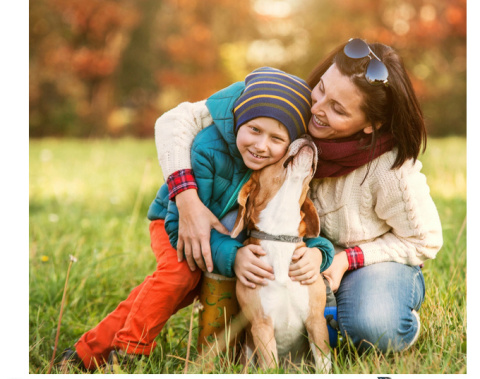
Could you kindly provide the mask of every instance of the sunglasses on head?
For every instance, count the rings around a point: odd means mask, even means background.
[[[350,39],[344,48],[344,52],[347,57],[354,59],[360,59],[368,56],[370,60],[365,73],[365,77],[368,83],[372,85],[383,85],[388,86],[388,71],[384,63],[378,58],[365,41],[356,38],[354,39]]]

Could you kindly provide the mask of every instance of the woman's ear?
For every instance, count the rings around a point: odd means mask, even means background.
[[[372,124],[370,124],[370,125],[364,128],[363,131],[366,134],[372,134],[374,129],[373,128]],[[382,125],[381,123],[377,123],[375,127],[375,130],[379,130]]]
[[[373,126],[371,125],[368,126],[363,129],[363,132],[366,134],[372,134],[373,132]]]

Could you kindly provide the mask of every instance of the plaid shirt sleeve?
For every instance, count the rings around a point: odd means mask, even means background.
[[[192,169],[186,169],[180,170],[175,172],[168,177],[167,182],[168,187],[169,191],[169,199],[172,200],[180,193],[188,189],[198,189]]]
[[[353,270],[355,270],[363,267],[364,265],[364,256],[363,252],[360,247],[356,246],[352,248],[348,248],[345,250],[347,255],[349,266],[348,271]]]

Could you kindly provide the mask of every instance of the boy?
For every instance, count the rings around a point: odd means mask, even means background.
[[[294,76],[272,68],[260,68],[247,75],[245,82],[236,83],[212,96],[206,101],[214,123],[198,134],[192,147],[192,167],[198,186],[199,197],[215,216],[220,219],[231,210],[237,207],[237,193],[253,171],[277,162],[283,157],[291,141],[306,133],[306,129],[310,116],[310,89],[304,81]],[[149,355],[156,345],[154,340],[170,316],[180,309],[190,304],[197,294],[197,287],[202,271],[188,268],[193,262],[179,261],[175,248],[178,236],[178,209],[169,192],[175,185],[175,179],[169,178],[168,184],[161,187],[149,210],[151,245],[157,259],[157,270],[130,293],[129,297],[93,329],[83,335],[75,346],[75,350],[67,349],[62,359],[63,363],[74,362],[87,369],[93,369],[104,362],[117,360],[119,354],[129,358],[140,355]],[[255,245],[246,246],[224,234],[212,229],[211,241],[211,257],[205,257],[209,269],[226,276],[247,280],[253,275],[274,278],[270,268],[255,263],[255,254],[265,254]],[[322,237],[306,241],[308,246],[319,246],[321,250],[322,271],[328,266],[333,257],[333,246]],[[232,119],[232,111],[235,117],[235,124]],[[185,251],[187,258],[192,255]]]

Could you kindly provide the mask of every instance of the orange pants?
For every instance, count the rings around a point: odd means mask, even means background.
[[[156,345],[154,340],[170,317],[180,309],[192,303],[195,297],[199,292],[198,284],[201,277],[201,270],[191,271],[185,260],[179,263],[176,250],[172,247],[164,227],[164,220],[155,220],[150,223],[151,246],[157,261],[156,271],[151,275],[146,277],[142,284],[132,290],[126,300],[122,301],[114,311],[108,315],[94,328],[85,333],[75,345],[76,351],[87,369],[93,369],[98,365],[102,365],[108,358],[109,353],[113,348],[122,349],[128,353],[149,355]]]

